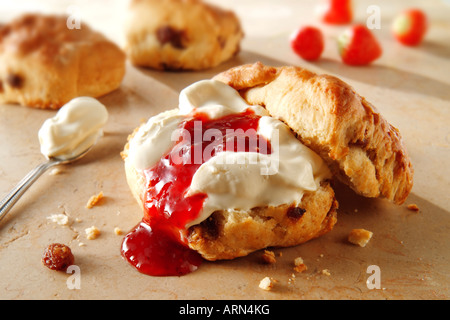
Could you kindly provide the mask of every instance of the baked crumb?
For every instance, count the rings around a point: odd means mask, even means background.
[[[303,272],[307,270],[307,266],[304,263],[303,259],[301,257],[297,257],[294,261],[294,271],[299,272],[299,273]]]
[[[295,279],[296,277],[294,273],[292,273],[290,278],[288,280],[288,284],[292,284],[294,283],[296,279]]]
[[[53,168],[50,172],[49,174],[52,175],[57,175],[62,173],[65,171],[60,167],[55,167],[57,168]]]
[[[262,279],[259,284],[259,288],[262,288],[260,289],[268,291],[272,290],[273,286],[274,286],[275,280],[269,277],[266,277]]]
[[[86,229],[85,230],[86,234],[86,238],[89,240],[93,240],[97,238],[100,234],[101,233],[99,229],[94,226],[91,227]]]
[[[331,276],[331,274],[329,270],[327,269],[323,269],[321,272],[322,274],[327,276]]]
[[[275,253],[273,251],[265,250],[264,249],[264,253],[262,255],[262,259],[264,263],[268,264],[272,264],[276,263]]]
[[[90,209],[91,208],[98,204],[104,197],[103,193],[101,190],[100,193],[96,195],[91,196],[91,197],[88,201],[86,205],[86,208]]]
[[[419,211],[419,206],[418,208],[417,204],[416,204],[412,203],[414,204],[409,204],[407,207],[407,209],[413,211],[417,211],[415,212]]]
[[[122,235],[123,233],[121,229],[117,227],[114,228],[114,233],[117,235]]]
[[[55,214],[48,216],[47,219],[52,221],[53,222],[58,224],[59,225],[67,225],[69,221],[69,219],[67,215],[63,214]]]
[[[297,266],[303,264],[304,264],[304,262],[302,258],[300,257],[298,257],[294,259],[294,265]]]
[[[367,230],[363,229],[353,229],[350,233],[349,232],[348,241],[353,244],[358,245],[361,247],[365,247],[371,238],[373,234],[373,233]]]

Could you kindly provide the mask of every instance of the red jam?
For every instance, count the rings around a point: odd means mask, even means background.
[[[196,219],[203,207],[203,203],[208,195],[200,193],[189,196],[184,196],[191,184],[193,176],[199,167],[216,153],[222,151],[237,151],[271,153],[270,146],[267,141],[256,133],[260,117],[249,110],[239,114],[235,114],[212,120],[203,114],[198,113],[183,122],[180,127],[185,134],[179,139],[177,143],[167,155],[163,156],[157,164],[144,172],[147,183],[147,191],[144,197],[144,216],[141,222],[125,236],[122,245],[122,255],[142,273],[154,276],[179,276],[196,270],[202,262],[201,256],[187,246],[187,241],[184,236],[186,224]],[[218,141],[213,138],[206,138],[205,132],[209,129],[219,130],[222,140]],[[267,148],[259,149],[263,142]],[[258,143],[249,143],[253,138]]]

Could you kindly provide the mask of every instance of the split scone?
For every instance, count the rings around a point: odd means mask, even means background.
[[[129,9],[125,32],[126,40],[125,50],[129,59],[134,65],[162,70],[199,70],[214,67],[236,55],[240,49],[240,44],[243,34],[239,20],[234,13],[197,0],[133,0]]]
[[[353,88],[338,78],[328,75],[319,75],[298,67],[271,67],[258,63],[240,66],[217,75],[215,79],[223,82],[238,90],[241,96],[250,104],[265,106],[270,115],[286,123],[297,135],[302,142],[316,152],[325,160],[332,171],[341,181],[349,185],[356,192],[367,197],[384,197],[400,205],[405,201],[413,185],[413,168],[399,131],[385,120],[369,102],[355,92]]]
[[[125,73],[125,55],[119,47],[101,34],[92,30],[86,25],[82,23],[80,29],[70,29],[67,25],[69,18],[65,16],[36,14],[25,14],[4,25],[0,25],[0,103],[16,103],[37,108],[58,109],[73,98],[80,96],[100,97],[118,88]]]
[[[124,238],[121,254],[142,272],[153,275],[171,275],[189,272],[196,264],[191,256],[192,252],[208,260],[232,259],[269,246],[292,246],[325,234],[332,229],[336,222],[337,203],[333,189],[330,185],[331,173],[324,161],[314,152],[302,144],[284,123],[270,116],[264,107],[248,105],[233,88],[221,82],[213,80],[202,80],[181,91],[178,108],[158,114],[135,130],[122,153],[128,183],[133,194],[144,210],[144,217],[141,223]],[[178,243],[183,248],[174,249],[173,243]]]
[[[123,256],[146,274],[177,274],[189,272],[197,267],[199,262],[182,250],[177,254],[166,244],[175,240],[208,260],[232,259],[269,246],[293,246],[322,235],[331,230],[336,222],[337,203],[330,181],[335,174],[360,194],[369,197],[384,197],[398,203],[404,202],[412,186],[412,167],[398,131],[348,85],[335,77],[315,74],[297,67],[270,67],[258,63],[236,67],[218,75],[212,80],[200,81],[183,90],[180,95],[179,108],[154,116],[131,135],[123,153],[128,184],[144,211],[143,221],[125,237],[122,248]],[[165,262],[170,251],[170,266],[178,265],[184,271],[163,269],[154,252]],[[171,240],[157,246],[169,234]]]

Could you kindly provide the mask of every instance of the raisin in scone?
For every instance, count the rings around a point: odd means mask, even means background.
[[[16,103],[37,108],[58,109],[73,98],[80,96],[100,97],[118,88],[125,73],[125,63],[126,57],[123,51],[115,44],[98,32],[92,30],[83,22],[80,29],[68,29],[66,16],[37,14],[25,14],[4,25],[0,25],[0,103]]]
[[[126,40],[125,50],[129,59],[134,65],[162,70],[199,70],[214,67],[236,55],[239,51],[243,32],[238,18],[234,13],[205,3],[199,0],[133,0],[130,4],[125,32]]]
[[[297,135],[302,142],[320,155],[327,163],[335,175],[359,194],[368,197],[384,197],[400,205],[405,201],[413,185],[413,168],[399,131],[385,120],[381,114],[365,99],[356,93],[353,88],[341,80],[330,75],[319,75],[299,67],[270,67],[258,62],[233,68],[216,76],[215,79],[223,82],[238,90],[243,98],[250,104],[263,105],[272,116],[285,122]]]
[[[128,184],[134,196],[144,211],[143,222],[150,225],[152,232],[163,230],[185,246],[197,252],[206,260],[233,259],[270,246],[293,246],[330,232],[335,224],[338,205],[330,183],[331,173],[324,161],[314,152],[302,144],[284,123],[270,116],[264,108],[247,104],[231,86],[212,80],[202,80],[181,91],[179,108],[167,111],[152,117],[131,134],[122,154]],[[127,251],[136,250],[136,244],[128,245],[138,236],[131,232],[125,239]],[[134,252],[125,256],[134,258],[138,255]],[[196,162],[197,153],[199,157],[200,162]]]

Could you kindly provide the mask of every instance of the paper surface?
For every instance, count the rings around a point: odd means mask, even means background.
[[[422,47],[408,48],[397,44],[390,35],[389,21],[400,8],[414,5],[409,1],[381,2],[382,26],[376,33],[383,45],[384,55],[370,67],[347,67],[339,61],[334,37],[344,28],[320,25],[311,13],[315,1],[278,1],[275,9],[272,1],[211,1],[236,10],[242,20],[246,35],[241,52],[237,57],[214,69],[195,73],[191,72],[177,73],[152,71],[129,66],[121,88],[99,99],[108,108],[110,118],[105,128],[105,135],[87,156],[73,165],[60,167],[59,174],[47,173],[36,182],[3,220],[0,225],[0,298],[5,299],[441,299],[449,299],[450,269],[450,215],[449,210],[450,160],[450,45],[448,41],[450,7],[441,1],[426,1],[426,9],[432,22],[430,31]],[[133,129],[151,116],[177,106],[179,90],[194,82],[208,78],[235,65],[259,61],[273,65],[298,65],[316,72],[336,75],[351,85],[380,111],[386,119],[400,130],[413,162],[415,172],[414,187],[405,204],[399,207],[384,200],[362,198],[340,184],[335,187],[339,203],[338,222],[333,231],[322,237],[296,247],[274,249],[277,262],[271,266],[261,263],[261,251],[232,261],[205,262],[197,271],[182,277],[150,277],[139,273],[120,256],[120,246],[123,235],[115,235],[114,228],[119,227],[125,233],[140,221],[142,213],[127,186],[120,152]],[[0,196],[4,195],[33,168],[45,159],[40,153],[37,133],[44,120],[54,115],[54,111],[39,110],[13,105],[0,105]],[[307,63],[291,52],[287,40],[292,29],[303,23],[314,23],[321,26],[326,34],[326,48],[321,60],[315,63]],[[71,246],[79,273],[73,274],[49,270],[41,264],[41,256],[46,246],[55,241]],[[88,23],[120,42],[120,10],[111,4],[113,14],[99,18],[96,9],[80,0],[79,5]],[[353,228],[363,228],[373,232],[373,237],[364,249],[349,243],[346,238]],[[69,1],[41,1],[43,10],[66,12]],[[27,1],[17,1],[17,6],[0,16],[1,22],[8,21],[11,14],[27,9]],[[365,10],[370,2],[358,2],[355,20],[364,22],[368,16]],[[84,208],[90,197],[101,191],[105,197],[99,205],[90,209]],[[267,276],[277,280],[272,291],[263,291],[258,286],[260,281]],[[63,227],[46,218],[54,214],[66,214],[70,223]],[[95,226],[102,232],[96,240],[87,240],[84,229]],[[293,269],[296,257],[301,257],[309,269],[297,274]],[[419,212],[408,210],[407,204],[418,204]],[[247,8],[259,7],[246,16]]]

